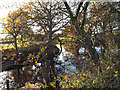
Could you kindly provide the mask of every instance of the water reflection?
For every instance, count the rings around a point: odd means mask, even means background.
[[[20,70],[20,74],[18,74],[17,70],[15,70],[9,71],[12,73],[7,77],[10,81],[10,87],[17,88],[23,87],[24,86],[26,82],[33,84],[38,83],[43,83],[41,84],[45,85],[45,83],[49,86],[49,82],[52,82],[57,80],[57,77],[62,75],[68,72],[68,71],[70,72],[74,71],[74,72],[78,71],[76,70],[76,66],[74,66],[71,62],[71,58],[75,56],[72,53],[68,52],[64,49],[64,48],[63,46],[63,50],[61,54],[57,57],[49,60],[50,59],[46,60],[45,61],[45,62],[41,64],[42,63],[38,63],[34,65],[30,66],[24,67]],[[44,82],[44,78],[45,80],[46,82]],[[69,60],[66,60],[67,59]]]
[[[60,67],[58,68],[59,67],[54,67],[55,65],[55,63],[53,64],[54,66],[49,65],[47,66],[42,66],[39,64],[38,64],[31,66],[24,67],[20,72],[20,74],[18,74],[16,70],[12,70],[11,73],[11,75],[7,78],[11,79],[12,76],[13,78],[10,83],[10,86],[14,87],[13,86],[15,87],[13,88],[19,88],[24,86],[26,82],[28,82],[32,84],[39,83],[45,84],[44,80],[43,82],[43,77],[46,81],[46,83],[48,86],[50,81],[51,82],[55,80],[54,77],[55,76],[57,77],[58,74],[63,73],[63,69],[62,71]]]
[[[67,73],[71,73],[75,72],[73,73],[81,72],[85,71],[86,68],[87,70],[91,68],[90,63],[91,65],[90,59],[85,49],[83,48],[82,48],[79,50],[80,54],[79,56],[76,56],[71,53],[72,52],[67,52],[62,45],[62,52],[59,56],[52,59],[49,59],[45,60],[45,62],[41,64],[42,63],[38,63],[32,66],[28,66],[21,69],[20,74],[18,74],[16,70],[12,70],[11,73],[8,78],[10,79],[10,86],[14,88],[19,88],[24,86],[26,82],[33,84],[38,83],[42,83],[43,85],[47,84],[49,87],[49,82],[52,82],[57,80],[57,76],[61,76],[66,74]],[[97,51],[100,51],[100,48],[98,48],[99,50]],[[56,46],[59,48],[59,45]],[[45,78],[45,82],[44,80]]]

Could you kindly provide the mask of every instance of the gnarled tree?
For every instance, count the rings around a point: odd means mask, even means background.
[[[76,10],[75,16],[71,9],[66,0],[63,0],[65,6],[69,13],[69,17],[70,15],[72,25],[74,25],[76,31],[78,32],[82,39],[81,39],[83,44],[82,48],[83,46],[86,50],[87,49],[88,52],[90,57],[92,58],[99,68],[100,64],[99,63],[99,56],[94,47],[93,48],[93,43],[90,37],[89,33],[85,32],[84,28],[86,16],[87,14],[87,9],[89,5],[89,2],[84,2],[86,3],[80,2],[79,3],[78,8]],[[80,14],[82,14],[81,17],[80,16],[79,18]]]

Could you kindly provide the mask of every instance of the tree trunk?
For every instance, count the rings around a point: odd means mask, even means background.
[[[14,40],[14,41],[16,52],[18,50],[17,43],[17,39],[15,35]]]
[[[14,37],[14,41],[16,52],[16,61],[18,58],[18,51],[17,40],[16,36]]]
[[[23,37],[23,35],[21,35],[22,46],[24,46]]]
[[[78,24],[77,20],[73,20],[76,21],[74,22],[73,23],[77,31],[80,35],[81,37],[82,35],[83,42],[81,43],[84,43],[83,46],[86,50],[87,49],[88,52],[90,57],[93,58],[91,59],[95,61],[93,62],[99,66],[98,60],[99,62],[99,56],[97,52],[93,46],[92,40],[90,38],[83,29],[82,31],[80,27],[79,26],[79,22]],[[76,22],[76,25],[75,23]]]
[[[74,16],[69,6],[66,1],[67,0],[63,0],[64,4],[65,4],[66,8],[68,11],[72,24],[75,26],[76,30],[82,38],[82,40],[85,40],[81,43],[83,43],[83,46],[86,50],[87,48],[87,52],[88,51],[90,56],[94,61],[94,63],[96,63],[99,69],[100,64],[99,63],[99,56],[97,52],[93,46],[92,40],[91,39],[88,34],[88,32],[87,34],[84,30],[84,27],[86,15],[87,8],[89,4],[89,2],[86,2],[83,8],[84,12],[83,14],[84,16],[82,18],[82,23],[79,22],[78,17],[78,16],[80,9],[81,8],[83,3],[81,2],[78,7],[76,13],[76,15]]]
[[[98,73],[101,72],[102,72],[101,67],[99,61],[99,56],[97,52],[93,46],[92,40],[90,38],[88,34],[87,36],[87,33],[83,30],[85,29],[81,29],[77,20],[77,19],[73,21],[75,22],[72,22],[80,36],[82,36],[83,41],[84,39],[83,44],[84,42],[83,46],[86,50],[87,48],[87,50],[89,54],[89,55],[94,62],[98,67]]]
[[[99,60],[99,56],[97,52],[93,46],[92,40],[89,39],[91,38],[86,37],[85,40],[84,48],[86,48],[89,53],[90,57],[95,61],[93,62],[99,66],[99,62],[98,64]]]

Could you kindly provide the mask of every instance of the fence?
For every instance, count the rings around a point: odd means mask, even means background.
[[[85,83],[85,84],[80,86],[79,88],[81,88],[88,84],[89,83],[96,79],[96,77],[98,77],[103,74],[105,74],[103,73],[109,70],[115,66],[116,65],[120,63],[120,61],[118,62],[112,66],[108,69],[107,69],[98,75],[93,77],[92,79]],[[115,75],[104,85],[101,87],[104,88],[116,75],[119,75],[117,74]],[[119,79],[120,77],[116,78]]]

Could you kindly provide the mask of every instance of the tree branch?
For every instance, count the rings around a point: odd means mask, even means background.
[[[82,6],[83,2],[80,2],[80,3],[77,9],[76,13],[76,17],[78,17],[80,9]]]
[[[59,28],[52,31],[52,34],[60,30],[62,29],[60,28],[65,28],[65,26],[70,22],[66,22],[65,24],[59,27]]]
[[[70,15],[71,20],[73,18],[73,14],[66,0],[63,0],[64,4],[66,7],[66,8],[68,11]]]
[[[86,2],[85,5],[84,9],[84,13],[82,23],[80,28],[83,29],[85,22],[86,14],[87,8],[89,4],[89,2]]]

